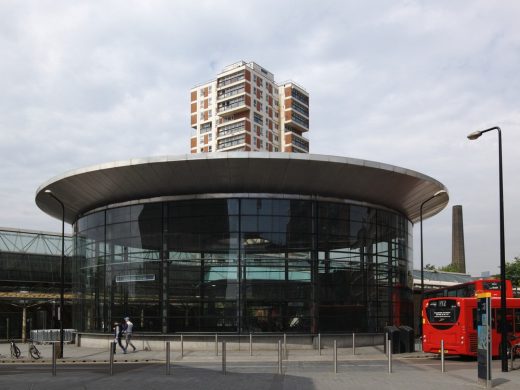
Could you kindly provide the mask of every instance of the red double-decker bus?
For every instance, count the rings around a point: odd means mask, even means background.
[[[477,298],[449,297],[439,297],[424,300],[422,309],[423,335],[422,345],[424,352],[435,353],[440,353],[441,340],[444,340],[445,353],[452,355],[477,356]],[[492,323],[492,356],[500,356],[501,335],[500,330],[501,319],[500,312],[500,297],[491,297]],[[510,334],[520,337],[520,298],[506,298],[506,326]]]
[[[477,294],[486,292],[490,293],[492,297],[501,297],[501,283],[499,279],[481,279],[469,282],[441,288],[425,291],[423,295],[423,299],[427,299],[437,297],[475,297]],[[513,297],[513,290],[511,280],[506,280],[506,297],[511,298]]]

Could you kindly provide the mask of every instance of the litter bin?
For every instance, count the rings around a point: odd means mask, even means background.
[[[392,348],[392,352],[393,354],[397,354],[401,352],[400,347],[400,333],[399,329],[395,326],[387,326],[384,328],[385,334],[389,335],[388,336],[388,340],[392,341],[391,342]],[[387,353],[387,347],[386,342],[384,346],[385,353]]]
[[[400,335],[400,351],[403,352],[415,352],[415,338],[414,329],[408,326],[401,326],[399,327]]]

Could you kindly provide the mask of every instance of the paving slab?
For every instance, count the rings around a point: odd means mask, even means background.
[[[435,356],[418,352],[393,356],[393,372],[389,374],[387,358],[379,347],[368,347],[356,348],[356,356],[349,347],[338,350],[338,373],[333,373],[332,349],[323,349],[321,355],[315,350],[288,351],[288,359],[283,361],[283,375],[278,374],[277,351],[253,351],[253,356],[249,356],[249,350],[227,352],[227,375],[222,374],[221,355],[215,357],[215,351],[186,351],[182,359],[179,351],[172,351],[171,375],[166,375],[165,351],[138,351],[134,353],[122,354],[117,353],[113,376],[109,376],[108,351],[103,349],[89,348],[66,345],[64,350],[65,358],[58,360],[57,375],[52,377],[50,361],[51,346],[38,346],[44,358],[36,362],[27,358],[27,346],[22,344],[21,349],[24,359],[0,359],[0,390],[16,389],[39,390],[111,389],[140,390],[165,389],[259,389],[300,389],[304,390],[323,389],[370,389],[401,390],[405,389],[438,390],[447,388],[451,390],[483,388],[477,384],[476,361],[449,357],[446,361],[447,372],[441,373],[440,360]],[[496,359],[493,363],[493,388],[508,390],[520,389],[520,370],[504,373],[500,372],[500,361]],[[9,352],[9,345],[0,343],[0,354],[7,356]]]

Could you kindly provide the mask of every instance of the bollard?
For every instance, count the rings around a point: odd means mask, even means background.
[[[392,373],[392,344],[391,340],[388,340],[387,344],[388,362],[388,373]]]
[[[336,375],[337,371],[337,342],[338,341],[334,340],[333,347],[333,356],[334,372]]]
[[[182,359],[184,355],[183,340],[183,336],[182,333],[180,337],[181,337],[180,341],[181,345],[181,356],[180,354],[181,359]]]
[[[170,341],[167,341],[166,344],[166,375],[170,375]]]
[[[52,376],[56,376],[56,345],[54,344],[52,344]]]
[[[283,355],[285,360],[287,360],[288,356],[287,345],[287,336],[285,332],[284,335],[284,346],[283,353],[284,351]]]
[[[250,333],[249,336],[249,350],[250,356],[253,356],[252,343],[252,333]]]
[[[215,334],[215,356],[218,356],[218,334]]]
[[[224,339],[222,342],[222,371],[225,376],[226,374],[226,343]]]
[[[281,340],[278,340],[278,374],[282,375],[282,351]]]
[[[318,347],[319,355],[321,355],[321,333],[319,333],[318,336]]]
[[[115,342],[111,342],[110,345],[109,364],[109,375],[112,376],[113,374],[114,356],[114,351],[116,347]]]
[[[388,357],[388,350],[389,334],[387,333],[385,333],[385,344],[384,344],[386,348],[385,349],[385,353]]]
[[[441,372],[445,373],[445,357],[444,344],[444,340],[441,340]]]
[[[355,355],[355,333],[353,333],[352,336],[352,355]]]

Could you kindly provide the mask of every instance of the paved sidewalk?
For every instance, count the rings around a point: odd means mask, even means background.
[[[123,389],[127,390],[180,389],[184,390],[199,389],[221,389],[276,390],[295,389],[302,390],[335,389],[436,390],[444,389],[455,390],[479,389],[475,361],[450,358],[446,361],[447,373],[441,373],[439,359],[419,352],[407,354],[394,355],[392,373],[388,373],[388,362],[380,348],[368,347],[357,348],[355,357],[349,348],[338,350],[338,374],[333,372],[332,349],[325,349],[320,356],[316,350],[289,350],[288,360],[283,360],[283,375],[277,375],[277,351],[253,351],[253,356],[249,356],[249,350],[227,352],[227,375],[222,374],[221,355],[215,357],[215,351],[186,351],[182,360],[179,351],[172,351],[171,376],[165,375],[165,351],[140,351],[124,355],[117,353],[113,376],[109,376],[108,350],[65,345],[65,359],[59,359],[56,378],[51,375],[50,364],[50,346],[38,346],[45,357],[36,363],[20,363],[27,360],[0,359],[0,390],[30,390]],[[500,372],[500,361],[496,359],[493,363],[494,388],[511,390],[520,388],[520,370],[504,373]],[[0,344],[0,354],[6,356],[9,351],[9,344]],[[27,345],[21,345],[22,354],[27,357]]]
[[[88,363],[109,362],[109,348],[76,347],[76,345],[64,344],[64,358],[57,361],[68,363]],[[48,363],[52,358],[52,345],[36,345],[42,356],[40,360],[32,359],[28,351],[29,345],[20,343],[17,344],[21,351],[21,356],[18,360],[10,357],[10,344],[0,344],[0,363]],[[185,348],[182,357],[179,344],[171,344],[171,361],[206,362],[221,361],[222,344],[218,343],[218,357],[214,349],[210,350],[190,350]],[[117,345],[114,360],[120,362],[139,362],[143,363],[166,362],[166,350],[147,350],[139,349],[135,352],[130,351],[125,355]],[[277,351],[273,349],[269,350],[253,348],[253,353],[250,357],[248,344],[239,351],[228,349],[226,355],[228,361],[277,361]],[[376,360],[387,359],[381,346],[374,347],[357,347],[355,356],[350,348],[338,348],[338,360]],[[288,344],[287,361],[332,361],[333,348],[323,348],[320,355],[318,350],[308,349],[292,349]],[[394,355],[394,358],[433,358],[434,354],[412,353]]]

